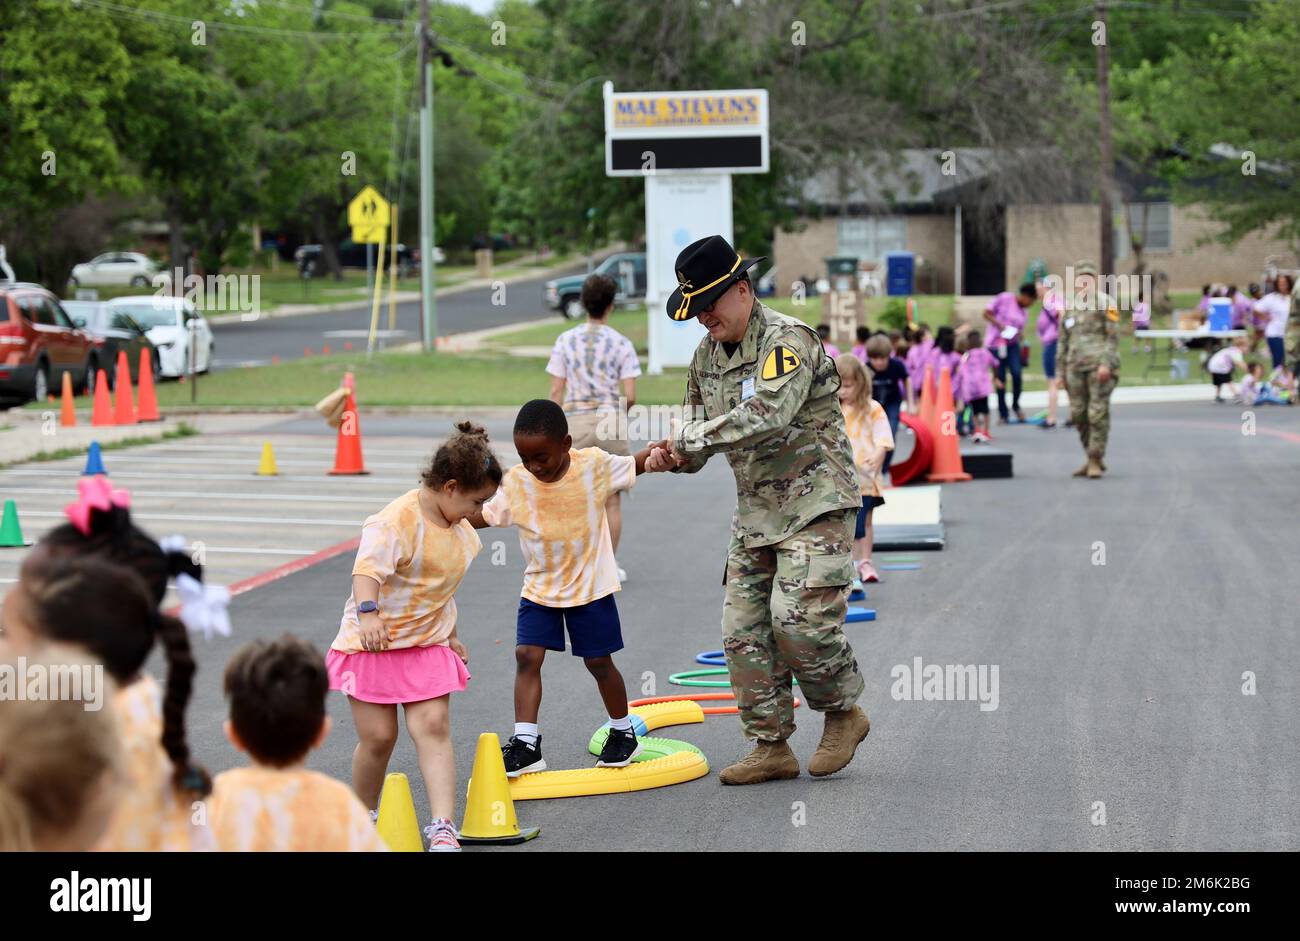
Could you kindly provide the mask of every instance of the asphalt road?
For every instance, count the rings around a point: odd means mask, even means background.
[[[1300,849],[1300,807],[1295,800],[1300,763],[1295,622],[1296,520],[1300,518],[1300,409],[1260,409],[1257,434],[1243,436],[1241,408],[1206,404],[1126,407],[1115,414],[1107,480],[1071,480],[1081,456],[1073,432],[997,427],[998,444],[1014,451],[1017,477],[945,486],[942,500],[949,539],[945,551],[921,553],[919,571],[888,573],[870,595],[880,619],[846,627],[868,682],[863,701],[874,727],[852,765],[834,777],[725,789],[715,771],[747,751],[736,718],[724,716],[656,733],[693,742],[706,752],[714,772],[695,782],[630,795],[522,802],[516,807],[521,823],[542,826],[541,838],[511,852],[601,849],[754,850],[1165,850]],[[695,653],[720,646],[721,570],[734,494],[730,470],[717,458],[696,478],[643,477],[627,504],[621,563],[632,577],[618,598],[627,648],[616,657],[633,695],[670,693],[668,674],[693,667]],[[514,619],[523,565],[514,532],[485,530],[485,547],[456,596],[474,680],[452,706],[460,795],[464,793],[478,732],[510,733]],[[235,637],[198,645],[199,674],[189,733],[195,754],[217,771],[240,760],[221,737],[220,669],[242,641],[292,631],[328,647],[348,591],[351,558],[344,555],[235,598]],[[574,657],[550,655],[541,718],[546,757],[552,768],[587,767],[586,739],[605,718],[593,683]],[[904,701],[891,694],[893,667],[924,664],[998,667],[998,708],[983,712],[975,701]],[[347,781],[355,736],[345,700],[331,693],[334,731],[310,765]],[[368,418],[367,434],[411,434],[413,449],[428,448],[446,422]],[[409,774],[422,824],[429,816],[411,742],[402,739],[390,768]],[[821,730],[821,719],[802,710],[792,745],[805,768]],[[504,421],[489,425],[504,457],[513,458]],[[505,546],[505,565],[492,565],[494,540]],[[1254,673],[1255,695],[1242,694],[1245,672]]]
[[[361,304],[348,310],[214,325],[215,342],[214,369],[269,363],[274,355],[285,360],[301,357],[305,347],[319,353],[325,343],[338,352],[347,342],[361,348],[366,342],[371,319],[371,305]],[[450,293],[437,299],[438,335],[444,336],[557,315],[543,304],[544,283],[559,275],[553,275],[505,284],[503,303],[494,304],[494,292],[490,287]],[[389,334],[386,302],[380,312],[381,346],[399,345],[420,339],[420,305],[417,301],[397,304],[396,331]],[[569,273],[583,273],[586,265],[576,265]]]

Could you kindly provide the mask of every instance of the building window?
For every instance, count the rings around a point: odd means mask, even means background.
[[[887,252],[906,250],[906,219],[901,216],[874,216],[870,217],[841,218],[838,222],[838,235],[837,254],[881,265]]]
[[[1131,253],[1130,226],[1133,237],[1140,240],[1145,252],[1168,252],[1173,250],[1172,225],[1172,203],[1134,203],[1119,211],[1116,220],[1116,246],[1117,258],[1125,258]]]

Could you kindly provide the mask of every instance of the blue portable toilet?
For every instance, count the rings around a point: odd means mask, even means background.
[[[1231,329],[1231,298],[1212,298],[1210,302],[1210,309],[1208,317],[1208,326],[1211,331],[1226,331]]]
[[[885,283],[887,296],[911,296],[914,292],[915,261],[913,252],[899,251],[885,253],[886,278]]]

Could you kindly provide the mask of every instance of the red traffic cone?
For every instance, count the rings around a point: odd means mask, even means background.
[[[73,396],[71,376],[70,372],[66,371],[63,374],[61,396],[62,400],[61,411],[61,419],[60,423],[62,427],[76,427],[76,414]]]
[[[128,359],[125,351],[121,350],[118,354],[115,381],[115,392],[116,398],[114,410],[114,422],[118,425],[131,425],[137,423]]]
[[[149,347],[143,347],[140,352],[139,373],[139,384],[137,418],[141,422],[161,421],[161,416],[158,409],[154,384],[151,354]]]
[[[328,473],[331,475],[363,475],[368,473],[364,467],[359,422],[354,393],[349,391],[342,420],[339,426],[336,447],[336,456],[334,468]]]
[[[91,421],[92,426],[112,426],[114,423],[112,403],[110,398],[106,371],[102,368],[97,370]]]
[[[931,472],[926,477],[933,482],[951,482],[972,480],[971,475],[964,473],[961,459],[956,417],[949,370],[946,366],[940,370],[939,391],[935,414],[935,446]]]

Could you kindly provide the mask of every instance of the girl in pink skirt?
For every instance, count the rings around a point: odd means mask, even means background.
[[[326,659],[331,688],[348,695],[359,740],[353,756],[353,788],[374,816],[398,731],[397,704],[402,704],[430,801],[433,823],[425,829],[431,851],[459,851],[458,835],[451,820],[455,805],[455,764],[449,728],[449,694],[466,689],[468,653],[457,635],[455,591],[482,545],[468,518],[496,493],[503,473],[483,428],[464,421],[437,451],[421,476],[421,486],[401,496],[365,521],[340,628]]]

